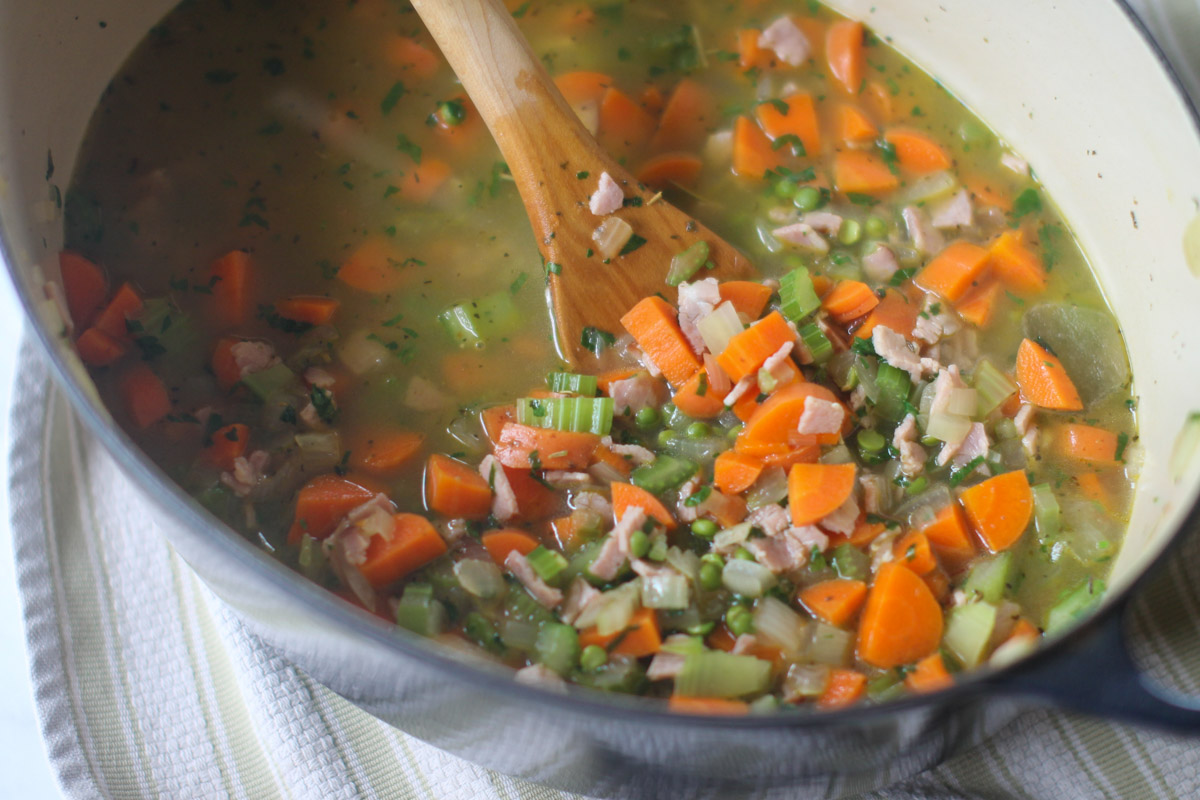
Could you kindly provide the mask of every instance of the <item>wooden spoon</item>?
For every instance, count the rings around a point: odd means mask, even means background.
[[[565,101],[500,0],[413,0],[413,5],[461,81],[493,135],[513,175],[548,269],[556,338],[560,355],[571,364],[596,366],[593,354],[581,342],[585,326],[618,335],[623,331],[619,318],[641,299],[658,292],[674,302],[676,290],[664,282],[672,258],[696,242],[707,242],[712,268],[699,274],[724,280],[752,276],[756,270],[738,250],[639,183],[598,145]],[[605,171],[624,189],[625,205],[615,215],[627,221],[644,245],[606,261],[597,253],[593,233],[605,218],[591,213],[588,201]]]

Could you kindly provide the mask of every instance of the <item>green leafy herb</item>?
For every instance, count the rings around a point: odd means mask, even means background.
[[[306,332],[314,326],[310,323],[289,319],[278,314],[273,305],[261,304],[258,308],[258,317],[263,320],[272,328],[291,334],[298,334]]]
[[[422,148],[410,140],[405,134],[402,133],[397,135],[397,149],[409,155],[416,164],[421,164]]]
[[[806,149],[801,139],[797,136],[793,134],[785,134],[775,139],[772,143],[772,150],[779,150],[786,146],[791,146],[793,154],[798,157],[802,157],[806,156]]]
[[[318,386],[313,386],[310,393],[310,400],[313,406],[321,420],[327,423],[331,423],[336,419],[337,413],[337,409],[333,399],[332,393]]]
[[[611,333],[594,327],[588,326],[583,329],[581,337],[581,345],[598,357],[606,348],[616,343],[616,337]]]
[[[1011,215],[1013,227],[1025,216],[1042,211],[1043,205],[1040,194],[1036,188],[1030,187],[1021,192],[1014,200]]]
[[[395,108],[399,101],[408,91],[402,81],[396,81],[381,102],[380,107],[383,115],[387,115]]]
[[[646,244],[647,240],[637,234],[633,234],[625,245],[621,250],[619,255],[624,256],[636,251],[641,247]]]

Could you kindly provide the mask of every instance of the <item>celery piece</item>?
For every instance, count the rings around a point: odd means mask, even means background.
[[[820,307],[820,303],[807,268],[799,267],[784,275],[780,280],[780,311],[787,319],[798,323]]]
[[[464,632],[467,637],[486,650],[497,654],[503,651],[503,644],[494,624],[479,612],[470,612],[466,617],[463,624]]]
[[[577,631],[572,626],[555,622],[550,622],[543,625],[538,632],[535,642],[535,653],[539,662],[560,675],[565,675],[578,664],[581,650]]]
[[[633,484],[654,494],[660,494],[666,491],[680,486],[696,474],[699,468],[696,463],[666,455],[659,455],[652,463],[637,467],[630,476],[630,480]]]
[[[698,321],[697,328],[706,345],[712,353],[719,354],[723,352],[732,338],[744,330],[744,326],[735,308],[728,300],[720,304],[709,314]]]
[[[200,491],[194,495],[195,499],[206,509],[215,516],[223,520],[229,512],[234,497],[232,492],[225,486],[219,483],[214,484]]]
[[[523,398],[517,401],[516,410],[518,423],[546,429],[607,435],[611,431],[614,412],[613,398],[572,397],[568,398]]]
[[[277,363],[262,370],[244,375],[240,382],[262,401],[266,401],[290,388],[300,389],[300,384],[294,372],[282,363]]]
[[[598,389],[598,381],[596,376],[564,372],[552,372],[547,375],[547,386],[550,391],[555,392],[569,393],[589,397],[595,397]]]
[[[754,561],[735,558],[727,562],[722,571],[722,580],[725,587],[736,594],[751,598],[761,597],[777,583],[777,578],[768,568]]]
[[[541,579],[548,583],[552,583],[568,565],[566,558],[560,553],[539,545],[526,556],[530,565]]]
[[[968,595],[975,594],[988,603],[998,603],[1004,595],[1012,559],[1011,552],[1005,551],[990,557],[978,560],[971,568],[961,588]]]
[[[818,621],[813,628],[811,638],[805,655],[807,660],[815,663],[836,666],[849,665],[854,646],[854,635],[850,632]]]
[[[508,619],[528,622],[536,627],[543,623],[556,620],[553,614],[525,591],[509,591],[505,598],[505,613]]]
[[[666,283],[671,286],[678,286],[685,281],[689,280],[704,264],[708,260],[710,249],[708,243],[703,241],[698,241],[672,258],[666,278]]]
[[[660,649],[664,652],[687,656],[704,653],[707,649],[705,645],[703,637],[683,634],[669,636],[663,642]]]
[[[306,577],[315,582],[321,583],[328,561],[320,541],[307,534],[303,535],[299,549],[298,562],[301,571]]]
[[[578,671],[572,674],[572,679],[578,684],[595,690],[633,694],[639,694],[646,685],[645,671],[637,660],[631,657],[610,655],[608,661],[598,668],[587,671]]]
[[[876,382],[878,397],[875,403],[874,410],[886,419],[896,422],[902,420],[907,412],[906,403],[912,387],[911,379],[908,373],[886,363],[880,362],[876,376]]]
[[[814,364],[821,364],[828,360],[833,354],[833,345],[817,323],[806,323],[798,329],[799,336],[812,358]]]
[[[1034,485],[1031,489],[1033,495],[1035,523],[1038,536],[1042,539],[1055,538],[1062,530],[1060,506],[1051,486],[1045,483]]]
[[[432,585],[425,583],[410,583],[405,588],[402,596],[396,608],[396,621],[399,626],[424,636],[435,636],[441,633],[445,622],[446,614],[444,606],[434,598]]]
[[[1100,603],[1106,588],[1104,581],[1094,580],[1089,578],[1069,592],[1047,612],[1045,630],[1047,634],[1057,633],[1092,611]]]
[[[126,322],[127,327],[143,357],[148,360],[164,357],[167,362],[176,363],[182,359],[199,360],[201,356],[201,335],[190,315],[182,311],[167,298],[150,298],[145,301],[139,316]]]
[[[456,304],[437,316],[447,331],[460,347],[472,346],[506,336],[519,328],[523,321],[509,291],[505,290],[470,301]]]
[[[907,691],[902,677],[897,670],[890,670],[869,681],[866,688],[867,696],[875,702],[882,702],[900,697]]]
[[[840,545],[834,549],[830,558],[831,564],[841,578],[856,580],[866,580],[870,573],[870,558],[860,550],[848,542]]]
[[[675,680],[675,693],[688,696],[732,698],[761,693],[769,687],[771,663],[748,655],[736,655],[720,651],[711,651],[685,657],[684,664]]]
[[[1017,388],[1012,381],[988,360],[984,358],[979,361],[974,368],[972,378],[974,387],[978,394],[978,404],[977,413],[982,418],[986,417],[1016,392]]]
[[[964,605],[956,606],[948,613],[943,640],[944,644],[959,660],[964,668],[971,669],[979,664],[991,639],[997,618],[997,607],[987,602],[972,602]]]

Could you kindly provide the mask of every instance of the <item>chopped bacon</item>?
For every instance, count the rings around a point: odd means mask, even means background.
[[[504,565],[525,587],[528,592],[544,607],[552,609],[562,603],[564,598],[561,591],[545,583],[532,567],[524,555],[513,549],[505,559]]]
[[[494,456],[489,454],[482,459],[479,468],[479,473],[489,484],[493,491],[492,515],[502,522],[506,522],[517,516],[519,509],[517,499],[502,465]]]
[[[603,172],[600,176],[597,189],[591,196],[589,200],[589,208],[592,214],[599,216],[603,216],[613,213],[622,207],[624,200],[624,194],[620,187],[607,172]]]
[[[772,50],[780,60],[794,67],[802,65],[811,55],[811,45],[804,33],[789,16],[785,15],[772,22],[759,36],[757,44],[760,48]]]
[[[805,397],[803,412],[799,420],[797,429],[800,434],[835,434],[841,431],[845,415],[845,409],[841,403],[828,401],[812,396]]]

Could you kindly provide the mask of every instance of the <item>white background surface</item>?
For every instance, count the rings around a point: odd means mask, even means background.
[[[22,313],[6,273],[0,272],[0,625],[0,797],[34,800],[63,797],[48,760],[35,711],[26,655],[25,636],[16,584],[8,498],[8,454],[10,443],[9,421],[14,377],[23,324]]]

